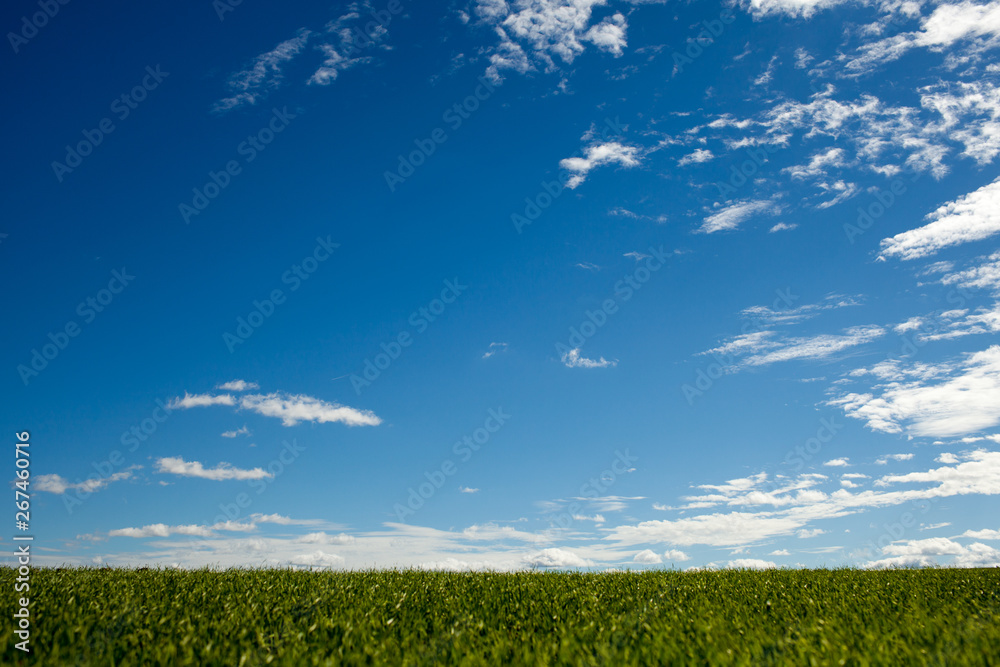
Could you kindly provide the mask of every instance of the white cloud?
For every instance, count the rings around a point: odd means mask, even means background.
[[[642,522],[633,526],[620,526],[613,529],[609,539],[613,539],[623,545],[662,542],[685,546],[700,544],[715,546],[726,546],[750,544],[778,535],[789,534],[802,525],[800,521],[790,517],[772,516],[757,513],[734,512],[726,514],[716,513],[673,520],[658,520]]]
[[[33,488],[38,491],[56,494],[62,494],[70,490],[86,493],[91,493],[101,490],[113,482],[127,480],[133,478],[133,470],[142,468],[137,465],[105,477],[92,477],[83,481],[71,482],[57,474],[45,474],[35,476],[32,481]]]
[[[781,212],[781,206],[769,200],[742,200],[730,204],[705,218],[698,231],[706,234],[735,229],[748,219],[758,215],[775,215]]]
[[[803,529],[796,531],[796,536],[800,539],[807,539],[818,536],[827,532],[826,530],[815,528],[817,529]]]
[[[774,331],[763,331],[744,334],[721,346],[707,351],[702,354],[722,354],[749,355],[738,363],[738,367],[754,367],[792,360],[814,360],[827,358],[839,352],[876,340],[886,333],[882,327],[872,325],[849,328],[842,335],[822,334],[811,337],[791,338],[776,338]]]
[[[861,188],[854,183],[849,183],[842,180],[837,180],[831,183],[825,182],[819,182],[815,184],[826,193],[835,195],[833,198],[816,205],[817,209],[821,210],[832,207],[852,198],[860,192]]]
[[[886,455],[878,458],[874,463],[878,465],[886,465],[890,461],[906,461],[914,459],[914,453],[904,453],[900,454]],[[953,462],[957,462],[957,460]]]
[[[920,530],[923,531],[935,530],[953,525],[949,522],[942,522],[938,523],[920,526]]]
[[[322,44],[317,47],[324,56],[323,63],[308,80],[306,84],[325,86],[330,84],[336,80],[341,72],[360,64],[369,62],[373,59],[369,57],[350,57],[352,38],[349,30],[345,29],[342,38],[342,43],[339,49],[331,44]],[[383,26],[379,26],[375,31],[375,40],[379,39],[387,32]]]
[[[963,362],[945,363],[928,368],[917,364],[898,368],[898,372],[911,380],[895,379],[887,385],[877,385],[868,393],[851,392],[831,400],[828,404],[842,407],[848,416],[862,420],[873,430],[890,433],[901,433],[905,431],[916,436],[941,437],[965,435],[1000,425],[1000,346],[993,346],[985,350],[968,355]]]
[[[217,531],[232,532],[247,532],[255,530],[255,525],[251,523],[242,523],[227,521],[208,526],[204,525],[186,525],[170,526],[162,523],[147,525],[139,528],[131,527],[111,530],[107,533],[109,537],[125,537],[141,539],[153,537],[165,538],[174,535],[182,535],[204,537],[210,537],[215,535]]]
[[[185,392],[184,398],[174,398],[167,406],[171,409],[187,409],[195,407],[204,407],[216,405],[226,405],[230,406],[235,405],[236,402],[233,396],[229,394],[216,395],[202,394],[196,394],[192,395]]]
[[[696,149],[695,151],[682,157],[678,161],[678,166],[685,166],[694,163],[701,163],[709,161],[715,157],[710,149]]]
[[[984,530],[969,530],[962,534],[962,537],[966,537],[981,540],[1000,540],[1000,530],[982,529]]]
[[[960,288],[967,289],[979,288],[992,290],[1000,294],[1000,252],[996,252],[986,257],[979,258],[980,265],[961,271],[948,273],[941,278],[942,283],[948,285],[956,285]]]
[[[241,428],[229,431],[224,432],[220,435],[223,437],[230,438],[234,438],[241,435],[250,435],[250,431],[246,425],[241,427]]]
[[[859,55],[848,62],[845,68],[856,73],[868,72],[874,67],[897,59],[911,49],[920,47],[939,52],[958,43],[976,41],[972,45],[975,51],[1000,45],[1000,2],[975,3],[967,0],[960,2],[945,2],[936,7],[930,16],[922,19],[921,30],[897,34],[861,47]]]
[[[340,422],[350,426],[372,426],[381,424],[381,419],[372,412],[326,402],[306,395],[291,395],[280,393],[271,393],[266,395],[248,395],[241,398],[240,404],[241,408],[252,410],[262,415],[280,418],[284,426],[293,426],[302,421],[321,423],[331,423]]]
[[[835,459],[829,460],[823,463],[824,466],[831,467],[845,467],[850,466],[849,460],[846,458],[837,458]]]
[[[690,556],[683,551],[670,549],[664,552],[663,556],[669,561],[677,561],[682,562],[690,560]]]
[[[595,24],[591,23],[593,7],[606,5],[606,0],[512,0],[508,3],[502,0],[476,0],[474,11],[481,21],[493,28],[501,43],[489,51],[490,64],[486,75],[500,81],[502,71],[511,69],[521,74],[541,66],[546,72],[558,69],[557,60],[570,65],[577,56],[585,51],[585,43],[590,42],[602,50],[619,56],[626,45],[627,20],[623,14],[617,13]]]
[[[781,170],[789,174],[795,180],[801,180],[826,176],[831,168],[842,168],[846,166],[845,151],[841,148],[830,148],[823,151],[816,153],[811,156],[808,164],[789,167]]]
[[[237,399],[228,394],[216,396],[206,395],[190,395],[185,392],[184,399],[174,399],[169,406],[173,409],[218,405],[237,405],[241,409],[250,410],[264,416],[280,418],[284,426],[293,426],[302,421],[321,423],[339,422],[351,426],[373,426],[381,423],[381,419],[372,412],[326,402],[316,398],[304,395],[294,395],[281,392],[274,392],[267,394],[245,394]]]
[[[911,540],[893,543],[883,549],[886,558],[866,563],[865,567],[874,568],[899,567],[927,567],[939,565],[938,559],[943,556],[954,557],[946,564],[951,567],[968,568],[991,567],[1000,566],[1000,551],[980,543],[973,543],[967,546],[946,538],[931,538],[922,540]]]
[[[633,558],[633,562],[640,564],[658,564],[662,563],[661,557],[656,553],[650,549],[646,549],[637,553]]]
[[[478,493],[480,489],[476,488],[473,488],[465,486],[459,486],[459,492],[465,494],[473,494]]]
[[[295,555],[288,560],[289,564],[295,567],[316,570],[328,569],[343,566],[346,560],[341,556],[336,554],[327,553],[321,550],[318,550],[310,553]]]
[[[482,358],[485,359],[489,358],[499,353],[506,352],[508,349],[508,344],[504,342],[493,342],[489,344],[489,349],[483,354]]]
[[[789,556],[790,552],[786,549],[779,549],[771,552],[767,555],[774,556]]]
[[[758,18],[767,16],[771,14],[785,14],[795,17],[807,18],[813,15],[816,11],[829,8],[843,3],[848,0],[738,0],[738,4]]]
[[[530,567],[549,568],[569,568],[586,567],[594,564],[592,561],[582,558],[571,551],[560,548],[555,547],[544,549],[534,554],[526,555],[523,559],[524,564]]]
[[[925,471],[912,472],[900,475],[888,475],[876,480],[875,485],[881,487],[897,484],[924,483],[939,483],[935,495],[939,496],[956,495],[963,495],[975,493],[995,494],[1000,493],[1000,452],[987,452],[982,449],[963,456],[964,461],[954,466],[945,466]]]
[[[749,148],[761,152],[758,161],[767,159],[766,147],[787,146],[792,139],[810,149],[810,140],[820,140],[823,144],[807,164],[790,168],[784,172],[815,180],[815,185],[835,197],[819,206],[831,206],[858,193],[857,185],[848,181],[842,173],[848,166],[888,176],[897,175],[905,168],[914,173],[930,172],[934,178],[941,178],[950,171],[945,161],[956,143],[965,146],[962,155],[984,166],[1000,153],[1000,88],[987,80],[969,83],[939,83],[919,89],[920,108],[888,104],[867,93],[854,99],[836,100],[837,89],[831,86],[810,96],[808,101],[782,100],[750,119],[723,117],[688,131],[704,139],[720,140],[731,150]],[[844,154],[828,147],[831,140],[843,146]]]
[[[993,182],[942,206],[926,217],[932,221],[926,225],[882,240],[882,255],[908,260],[929,256],[946,247],[981,240],[1000,233],[1000,177]]]
[[[836,294],[827,295],[822,302],[801,305],[794,308],[790,307],[791,302],[796,299],[791,293],[786,290],[778,296],[780,301],[787,305],[782,308],[776,303],[774,307],[764,306],[753,306],[743,309],[740,313],[741,317],[756,323],[779,324],[794,324],[815,317],[825,311],[847,307],[855,307],[861,303],[857,298]]]
[[[769,230],[770,233],[773,233],[781,231],[792,230],[797,229],[798,225],[794,223],[785,223],[781,222],[783,223],[778,223],[772,226]]]
[[[213,468],[205,468],[202,463],[195,461],[189,462],[180,457],[167,457],[156,460],[156,473],[172,474],[180,476],[207,479],[215,481],[234,480],[249,480],[270,478],[274,476],[261,468],[256,468],[249,470],[238,469],[229,464],[224,462]]]
[[[248,69],[242,70],[232,75],[226,84],[233,95],[217,102],[213,108],[217,111],[226,111],[245,104],[254,105],[271,91],[279,86],[283,78],[282,67],[300,53],[311,36],[310,30],[300,29],[294,37],[278,44],[275,48],[256,57]]]
[[[567,158],[560,161],[560,167],[572,173],[566,184],[567,188],[574,189],[584,182],[589,172],[597,167],[609,164],[617,164],[627,168],[639,165],[641,160],[641,155],[638,147],[613,141],[592,145],[586,148],[584,157],[577,157]]]
[[[627,44],[627,22],[623,14],[617,13],[612,16],[604,19],[601,23],[590,28],[584,35],[584,39],[591,42],[601,50],[611,53],[616,57],[623,55],[623,49]]]
[[[682,546],[700,544],[721,547],[735,547],[759,544],[778,537],[794,535],[800,538],[808,538],[828,532],[811,524],[860,513],[867,509],[894,506],[959,495],[1000,495],[1000,452],[975,451],[963,455],[958,465],[899,475],[888,475],[877,479],[874,489],[853,491],[842,487],[829,493],[813,487],[828,480],[825,476],[813,473],[801,475],[793,479],[778,477],[771,481],[764,472],[720,484],[699,486],[705,494],[684,497],[690,503],[677,509],[688,510],[717,506],[760,508],[756,511],[713,512],[706,514],[622,525],[609,529],[605,539],[622,547],[660,543]]]
[[[572,368],[602,368],[613,367],[617,365],[617,360],[608,361],[603,356],[596,360],[591,359],[581,356],[581,348],[575,348],[564,353],[561,358],[561,362],[567,367]]]
[[[297,525],[304,526],[320,524],[324,522],[317,520],[298,520],[285,516],[277,514],[269,514],[255,513],[250,516],[250,520],[254,523],[271,523],[279,525]]]
[[[258,389],[259,385],[254,382],[249,382],[242,380],[232,380],[216,386],[216,389],[224,391],[242,392],[253,389]]]
[[[747,558],[728,561],[726,568],[729,569],[742,569],[759,570],[772,569],[777,567],[776,563],[759,559]]]
[[[930,538],[922,540],[912,540],[900,543],[894,543],[887,546],[882,550],[886,554],[892,556],[937,555],[958,555],[964,552],[964,547],[960,544],[946,538]]]
[[[345,533],[334,535],[330,535],[323,531],[306,534],[293,540],[298,543],[309,544],[342,545],[354,544],[356,541],[355,537]]]

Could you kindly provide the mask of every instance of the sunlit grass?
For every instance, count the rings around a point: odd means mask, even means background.
[[[1000,665],[1000,570],[810,570],[602,573],[445,573],[416,571],[304,572],[285,570],[139,570],[103,569],[35,569],[31,577],[32,657],[15,650],[12,621],[0,623],[4,665],[145,665],[522,664],[647,665],[670,664],[754,665],[899,665],[903,664]],[[14,609],[14,571],[5,567],[0,573],[4,609]]]

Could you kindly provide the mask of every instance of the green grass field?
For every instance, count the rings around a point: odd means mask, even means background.
[[[31,657],[16,650],[10,612],[15,608],[14,569],[0,569],[6,621],[0,629],[4,665],[288,665],[431,664],[622,665],[693,664],[732,665],[1000,665],[1000,570],[804,570],[613,573],[442,573],[411,571],[313,573],[282,570],[208,570],[42,569],[31,572]]]

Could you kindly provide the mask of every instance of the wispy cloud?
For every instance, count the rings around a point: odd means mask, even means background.
[[[509,345],[504,342],[494,342],[490,344],[489,349],[483,354],[482,358],[485,359],[489,358],[499,353],[507,352]]]
[[[702,163],[712,160],[715,157],[711,150],[705,149],[697,149],[691,153],[685,155],[678,159],[678,166],[685,166],[689,164]]]
[[[887,475],[876,480],[876,489],[854,491],[843,487],[827,492],[817,487],[828,480],[824,475],[804,474],[792,479],[778,477],[773,480],[763,473],[717,485],[702,485],[705,493],[686,497],[688,510],[718,508],[710,513],[673,519],[646,521],[633,525],[622,525],[609,530],[605,540],[625,547],[638,544],[663,543],[682,546],[699,544],[730,547],[756,544],[781,536],[813,536],[825,531],[810,524],[859,513],[874,508],[910,504],[923,500],[963,495],[1000,495],[1000,453],[980,450],[961,455],[956,465],[900,475]],[[751,508],[755,511],[718,511],[726,507]]]
[[[904,260],[912,260],[932,255],[944,248],[988,238],[1000,232],[1000,177],[991,183],[954,201],[945,204],[926,217],[932,222],[921,227],[898,234],[882,241],[882,256],[894,257]]]
[[[902,454],[895,454],[882,456],[875,460],[875,464],[880,465],[885,465],[890,461],[906,461],[914,459],[914,453],[904,453]],[[951,463],[957,463],[959,459],[954,458]]]
[[[249,480],[269,478],[274,476],[261,468],[246,470],[236,468],[229,464],[224,462],[213,468],[205,468],[202,463],[195,461],[186,461],[180,457],[166,457],[156,460],[156,473],[171,474],[186,477],[192,477],[217,481],[234,480]]]
[[[259,385],[254,382],[249,382],[242,380],[231,380],[233,381],[226,382],[216,386],[216,389],[224,391],[242,392],[253,389],[258,389]]]
[[[566,183],[566,187],[574,189],[584,182],[590,171],[597,167],[609,164],[616,164],[628,168],[638,166],[641,161],[641,153],[638,147],[613,141],[589,146],[584,152],[584,157],[577,157],[567,158],[560,161],[560,167],[573,174]]]
[[[575,348],[564,353],[561,358],[562,363],[569,368],[602,368],[613,367],[617,365],[617,360],[610,361],[602,357],[596,360],[590,359],[582,356],[581,352],[581,348]]]
[[[729,204],[705,218],[698,231],[707,234],[736,229],[747,220],[759,215],[775,215],[781,212],[781,207],[773,201],[767,200],[744,200]]]
[[[230,394],[216,395],[191,395],[186,392],[184,398],[178,398],[171,401],[169,407],[179,409],[217,405],[236,406],[240,409],[253,411],[264,416],[280,418],[284,426],[294,426],[303,421],[322,423],[340,422],[350,426],[372,426],[381,424],[381,419],[372,412],[331,403],[310,396],[274,392],[267,394],[246,394],[235,398]]]
[[[82,481],[72,482],[57,474],[44,474],[35,476],[32,483],[34,490],[56,494],[63,494],[70,490],[85,493],[93,493],[103,489],[113,482],[129,480],[134,477],[133,472],[143,467],[139,465],[135,465],[105,477],[92,477]]]
[[[187,409],[195,407],[206,407],[216,405],[221,405],[232,406],[236,404],[236,400],[232,395],[228,394],[213,395],[207,394],[190,394],[185,392],[184,398],[174,398],[167,406],[171,409]]]
[[[303,27],[291,38],[280,43],[273,49],[257,56],[248,67],[230,76],[227,85],[232,95],[217,102],[214,107],[214,111],[223,112],[244,105],[254,105],[270,92],[279,87],[283,77],[282,67],[298,55],[306,45],[312,33]]]
[[[875,325],[869,325],[849,328],[841,334],[822,334],[809,337],[783,337],[772,331],[764,331],[742,334],[721,346],[707,351],[701,354],[729,354],[746,355],[736,366],[741,368],[745,367],[764,366],[780,362],[796,360],[816,360],[828,358],[836,354],[880,338],[885,334],[885,329]]]

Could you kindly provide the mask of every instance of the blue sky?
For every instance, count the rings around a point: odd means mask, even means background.
[[[412,567],[459,569],[958,565],[998,565],[1000,470],[1000,65],[1000,2],[757,0],[720,3],[593,0],[476,0],[432,6],[408,2],[259,4],[204,2],[110,6],[16,2],[3,10],[7,137],[0,250],[6,290],[3,426],[8,435],[30,431],[35,563],[181,566]]]

